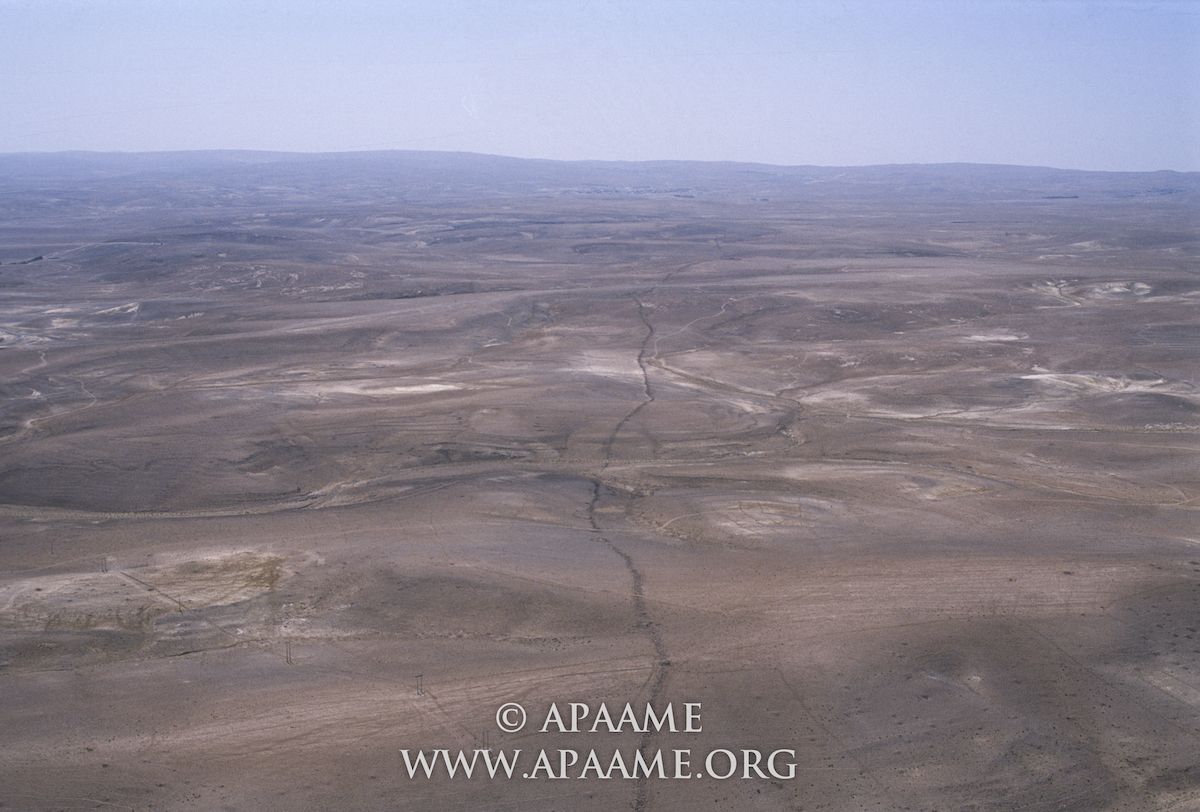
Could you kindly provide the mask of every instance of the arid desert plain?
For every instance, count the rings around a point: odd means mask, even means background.
[[[695,163],[559,163],[440,153],[224,153],[0,155],[0,808],[28,810],[975,810],[1200,810],[1200,174],[1097,173],[976,165],[827,168]],[[794,777],[409,777],[401,751],[464,751],[693,752],[794,751]],[[704,709],[702,732],[539,732],[547,707],[575,703]],[[505,734],[495,715],[509,701],[528,709],[530,726]]]

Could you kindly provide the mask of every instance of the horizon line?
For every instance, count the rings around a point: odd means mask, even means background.
[[[1200,174],[1200,170],[1161,169],[1093,169],[1060,167],[1047,165],[976,161],[898,162],[847,164],[786,164],[761,161],[671,158],[636,159],[552,158],[521,156],[463,150],[413,149],[398,148],[329,150],[302,150],[235,148],[198,148],[194,149],[130,150],[97,150],[91,149],[0,151],[0,158],[24,157],[87,156],[159,156],[234,153],[238,154],[272,156],[301,156],[322,157],[364,155],[411,154],[478,157],[517,161],[562,164],[644,164],[677,164],[757,166],[778,169],[856,169],[897,167],[977,167],[1050,170],[1064,172],[1119,174],[1152,174],[1167,173],[1189,175]]]

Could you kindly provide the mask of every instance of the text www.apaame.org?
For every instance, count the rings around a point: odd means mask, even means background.
[[[401,749],[408,779],[459,778],[550,780],[579,779],[652,779],[675,780],[710,778],[718,780],[735,779],[794,779],[796,770],[795,750],[781,749],[768,752],[750,749],[713,749],[694,759],[691,749],[656,750],[647,755],[639,750],[602,752],[594,749],[586,750],[561,749],[532,751],[481,748],[466,750],[436,749],[428,751]]]

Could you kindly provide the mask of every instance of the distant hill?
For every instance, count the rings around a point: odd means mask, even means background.
[[[337,197],[340,189],[354,197],[381,195],[398,199],[447,199],[544,196],[645,197],[748,202],[774,200],[940,199],[1097,201],[1138,197],[1200,202],[1200,172],[1096,172],[1034,167],[971,164],[889,165],[853,167],[784,166],[746,163],[676,161],[622,162],[536,160],[466,153],[406,151],[328,153],[295,153],[240,151],[195,151],[191,152],[120,153],[81,152],[0,154],[0,194],[17,192],[62,194],[62,201],[86,202],[115,194],[123,197],[145,184],[170,193],[177,205],[204,205],[220,198],[252,205],[256,199],[276,203],[282,198]]]

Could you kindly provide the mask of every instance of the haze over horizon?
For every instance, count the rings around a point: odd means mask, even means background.
[[[315,152],[397,149],[452,151],[562,160],[699,160],[835,166],[925,163],[982,163],[1125,171],[1200,170],[1200,6],[1180,2],[780,3],[579,2],[571,3],[290,3],[274,1],[152,4],[0,2],[0,20],[11,43],[0,57],[0,100],[7,111],[0,152],[240,149]]]
[[[675,164],[686,166],[756,166],[787,170],[870,170],[914,168],[918,170],[957,167],[967,171],[972,169],[1025,170],[1087,174],[1143,175],[1163,173],[1182,175],[1198,175],[1200,170],[1159,169],[1155,170],[1096,170],[1055,166],[962,161],[858,164],[787,164],[758,161],[654,158],[640,159],[547,158],[466,151],[429,149],[419,150],[393,149],[367,150],[315,150],[229,149],[197,149],[174,150],[72,150],[0,152],[0,158],[9,159],[28,157],[83,156],[102,160],[107,157],[147,158],[152,159],[174,156],[212,156],[216,163],[221,155],[258,156],[271,163],[267,156],[283,156],[314,159],[348,156],[437,156],[491,159],[506,161],[624,167],[640,165],[655,166]]]

